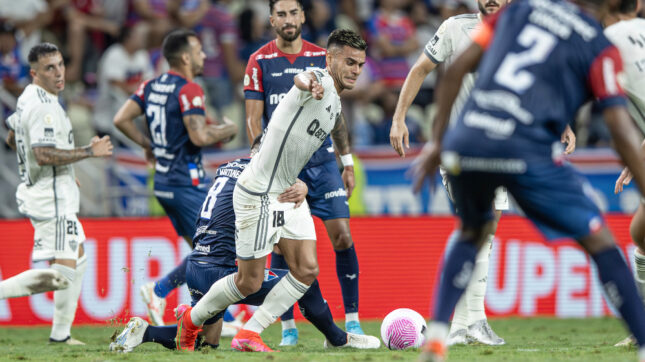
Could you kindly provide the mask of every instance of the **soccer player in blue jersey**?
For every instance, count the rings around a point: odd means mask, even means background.
[[[230,162],[219,167],[214,181],[200,210],[194,242],[194,251],[188,256],[187,282],[192,298],[192,304],[195,305],[217,280],[236,272],[235,217],[233,206],[233,192],[239,176],[250,161],[249,157]],[[380,344],[376,337],[346,333],[335,325],[328,305],[322,296],[318,283],[314,282],[298,303],[304,316],[326,336],[325,347],[377,348]],[[112,351],[129,352],[140,344],[146,342],[155,342],[175,350],[177,325],[159,327],[151,326],[139,317],[132,317],[126,327],[110,346]],[[265,269],[263,282],[259,291],[238,302],[242,304],[258,305],[262,304],[269,291],[289,272],[285,269]],[[218,314],[204,323],[202,339],[198,339],[196,347],[205,346],[217,347],[219,342],[222,312]],[[307,186],[299,179],[295,184],[283,192],[278,199],[282,202],[293,202],[299,205],[303,202],[307,193]],[[260,137],[254,141],[254,146],[259,145]]]
[[[167,35],[162,46],[163,54],[170,66],[169,71],[154,79],[142,83],[138,90],[124,104],[115,116],[113,121],[118,129],[144,149],[148,161],[154,163],[155,170],[154,183],[154,193],[179,235],[184,237],[191,246],[198,211],[207,194],[207,181],[202,164],[201,147],[231,140],[237,134],[237,126],[224,118],[222,124],[211,124],[206,121],[204,93],[199,85],[193,82],[193,78],[202,72],[205,57],[199,39],[194,32],[186,30],[176,30]],[[145,285],[140,290],[147,305],[149,318],[153,324],[162,325],[166,294],[185,282],[186,259],[180,265],[159,281]],[[148,132],[142,132],[135,123],[135,118],[144,115]]]
[[[248,62],[244,79],[244,86],[247,126],[247,134],[250,142],[263,132],[278,104],[294,84],[293,79],[294,75],[313,68],[326,68],[325,50],[301,38],[302,25],[306,20],[301,0],[269,0],[271,24],[278,37],[252,54]],[[354,187],[354,172],[351,152],[347,133],[342,138],[342,142],[335,141],[333,145],[329,136],[305,167],[299,176],[307,185],[309,189],[307,200],[312,214],[323,220],[336,255],[336,269],[343,297],[345,313],[346,330],[355,333],[362,333],[358,317],[358,293],[359,273],[358,260],[350,232],[348,200]],[[293,318],[292,307],[282,317],[283,337],[280,345],[297,345],[298,335]],[[276,250],[271,257],[271,266],[275,268],[288,269],[287,265],[283,256]],[[333,147],[339,152],[343,166],[343,174],[339,173]]]
[[[572,167],[562,160],[560,136],[581,105],[591,98],[602,111],[621,157],[632,172],[641,192],[645,191],[645,168],[633,125],[627,111],[624,93],[617,80],[623,66],[619,51],[605,37],[599,20],[610,7],[615,7],[620,0],[577,0],[573,2],[562,0],[527,0],[513,3],[498,13],[486,19],[473,37],[473,42],[448,69],[438,89],[438,113],[435,119],[433,138],[417,161],[415,187],[417,191],[426,178],[434,175],[440,162],[448,172],[461,225],[460,238],[447,257],[437,295],[433,318],[426,335],[423,359],[438,361],[445,359],[449,317],[471,277],[476,254],[486,238],[493,217],[490,206],[497,186],[505,186],[526,214],[549,239],[568,237],[575,239],[594,261],[607,297],[624,319],[639,345],[639,360],[645,361],[645,310],[630,272],[589,193],[590,187]],[[476,69],[478,74],[475,86],[454,127],[445,132],[450,110],[464,75]]]

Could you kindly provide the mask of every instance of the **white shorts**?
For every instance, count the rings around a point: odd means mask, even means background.
[[[293,203],[281,203],[276,200],[277,196],[265,195],[259,196],[250,194],[236,186],[233,196],[233,202],[236,218],[236,250],[237,258],[244,260],[258,259],[271,253],[273,249],[273,245],[279,242],[280,238],[299,240],[316,240],[315,227],[306,201],[296,209]]]
[[[85,240],[85,236],[83,228],[76,215],[72,214],[64,217],[54,218],[43,220],[30,219],[34,229],[34,244],[32,254],[32,259],[34,262],[41,261],[47,261],[55,259],[67,259],[78,260],[78,248]]]
[[[508,193],[506,188],[500,185],[495,191],[495,197],[493,202],[495,210],[502,211],[509,210],[510,206],[509,205]],[[450,199],[454,204],[454,199],[452,193],[451,187],[448,180],[447,173],[443,168],[440,168],[440,173],[442,178],[442,182],[444,186],[448,193]]]

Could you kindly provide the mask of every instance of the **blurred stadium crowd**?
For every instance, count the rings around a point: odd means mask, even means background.
[[[270,28],[268,0],[0,0],[0,109],[3,119],[13,111],[17,98],[30,80],[26,59],[29,49],[39,42],[48,41],[58,45],[63,51],[67,67],[67,84],[62,99],[74,127],[76,144],[86,144],[94,134],[110,134],[117,145],[124,148],[130,147],[129,141],[113,128],[112,117],[141,81],[166,71],[167,66],[160,52],[161,41],[167,32],[178,27],[192,28],[198,33],[207,57],[203,76],[198,80],[204,88],[212,117],[227,116],[244,129],[244,108],[242,82],[247,60],[252,53],[275,36]],[[304,39],[324,46],[328,35],[334,28],[349,28],[360,31],[368,41],[368,62],[356,88],[344,96],[343,110],[352,127],[352,141],[355,148],[389,143],[389,131],[399,90],[410,68],[443,20],[458,14],[478,11],[476,0],[303,0],[307,19],[302,31]],[[411,142],[418,143],[427,140],[433,111],[433,92],[441,69],[426,79],[408,115]],[[578,147],[608,146],[609,136],[602,120],[588,107],[577,117],[576,128]],[[0,175],[15,169],[15,155],[5,149],[1,158]],[[13,183],[5,177],[0,182],[2,197],[12,205],[13,191],[4,188]],[[225,148],[247,148],[247,140],[243,132]],[[645,134],[645,125],[638,126]],[[2,137],[6,132],[6,127],[2,127]],[[645,17],[644,5],[640,15]],[[0,209],[0,216],[7,214]]]

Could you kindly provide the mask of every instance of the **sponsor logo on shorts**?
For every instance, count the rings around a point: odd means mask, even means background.
[[[275,279],[279,276],[272,271],[268,269],[265,269],[264,277],[264,281],[267,282]]]
[[[338,190],[332,191],[325,193],[324,198],[327,199],[338,197],[346,197],[347,195],[347,193],[345,189],[343,188],[339,188]]]
[[[210,250],[210,245],[206,245],[196,244],[195,247],[195,251],[206,253],[210,253],[211,249]]]
[[[202,292],[196,289],[192,288],[188,288],[189,292],[192,297],[199,296],[201,296],[200,297],[204,295]]]
[[[43,247],[42,244],[42,239],[38,238],[39,239],[34,239],[34,249],[41,249]]]

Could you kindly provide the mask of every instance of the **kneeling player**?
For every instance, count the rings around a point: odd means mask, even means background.
[[[193,306],[207,293],[214,282],[237,272],[235,244],[235,215],[232,202],[234,189],[239,175],[249,162],[249,159],[240,159],[221,166],[217,171],[216,178],[200,211],[193,253],[188,257],[187,274],[187,284],[192,297]],[[346,333],[335,325],[329,308],[321,293],[316,280],[298,302],[303,315],[326,336],[325,347],[379,348],[381,342],[375,337]],[[176,326],[157,327],[151,326],[139,317],[133,317],[124,330],[110,346],[111,350],[128,352],[143,342],[154,342],[159,343],[170,349],[175,349]],[[263,282],[260,290],[239,301],[238,304],[261,305],[269,292],[289,271],[279,269],[265,269]],[[219,342],[222,311],[205,322],[202,335],[204,340],[195,344],[200,345],[218,346]],[[303,201],[307,193],[307,185],[299,181],[278,197],[281,202],[294,202],[299,206]],[[183,312],[180,305],[178,315]]]

